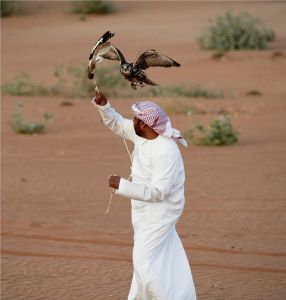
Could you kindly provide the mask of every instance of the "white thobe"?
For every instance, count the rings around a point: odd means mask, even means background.
[[[172,139],[160,135],[152,140],[147,140],[136,135],[132,120],[125,119],[112,108],[109,103],[103,106],[95,105],[99,111],[105,125],[115,133],[134,142],[134,147],[131,174],[133,182],[121,178],[117,194],[131,198],[132,212],[132,223],[134,230],[133,264],[134,268],[132,282],[128,300],[196,300],[196,294],[189,263],[180,239],[176,231],[175,225],[182,213],[184,205],[184,185],[185,177],[183,161],[176,142]]]

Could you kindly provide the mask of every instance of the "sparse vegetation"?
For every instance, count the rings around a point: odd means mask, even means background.
[[[72,98],[90,98],[94,93],[94,83],[87,78],[87,66],[84,64],[79,67],[71,65],[57,67],[54,72],[55,82],[52,86],[47,86],[42,83],[34,82],[27,74],[23,73],[17,74],[8,82],[2,85],[1,88],[3,94],[13,95],[40,96],[46,95],[55,96],[60,96]],[[209,99],[224,98],[224,92],[211,89],[206,89],[196,85],[189,87],[182,85],[174,86],[148,87],[142,88],[138,87],[137,91],[133,91],[130,87],[130,83],[120,74],[118,66],[104,66],[96,70],[96,80],[99,88],[110,97],[143,97],[147,96],[173,97],[177,96],[182,97],[199,97]]]
[[[192,101],[186,98],[185,99],[181,98],[177,99],[171,98],[167,98],[158,98],[156,101],[164,110],[167,114],[172,114],[192,116],[193,115],[204,115],[208,114],[219,115],[223,115],[233,113],[243,113],[243,110],[228,109],[220,106],[218,107],[211,107],[205,102],[197,101],[199,100]]]
[[[185,138],[190,142],[196,145],[218,146],[229,145],[234,144],[238,142],[239,132],[233,129],[231,121],[231,117],[228,115],[221,115],[218,119],[214,119],[210,124],[208,128],[206,128],[200,124],[196,125],[195,129],[191,128],[185,135]]]
[[[65,66],[58,66],[54,72],[54,75],[57,81],[56,84],[50,87],[50,95],[69,97],[70,98],[82,98],[91,97],[93,90],[94,92],[94,87],[91,81],[87,77],[87,69],[86,65],[81,65],[83,66],[78,67],[71,65]]]
[[[13,14],[15,9],[15,1],[7,0],[2,0],[0,1],[1,5],[1,17],[5,17],[9,16]]]
[[[111,2],[100,0],[82,0],[84,1],[71,0],[70,2],[71,8],[71,12],[77,14],[85,15],[90,14],[108,14],[113,12],[114,8]]]
[[[16,96],[39,96],[48,95],[49,93],[49,89],[45,87],[42,83],[37,83],[33,82],[30,76],[25,73],[19,73],[14,76],[10,81],[5,84],[2,85],[1,88],[2,93],[5,94]]]
[[[23,15],[29,13],[31,9],[30,8],[30,4],[32,4],[25,1],[15,0],[0,0],[1,5],[1,9],[0,13],[1,17],[6,17],[14,15]]]
[[[193,113],[193,107],[189,101],[182,101],[177,99],[175,100],[171,98],[164,98],[163,100],[159,99],[156,101],[159,106],[162,107],[167,114],[171,114],[188,115],[192,115]]]
[[[223,51],[246,49],[265,49],[268,43],[274,40],[275,34],[273,30],[265,28],[259,19],[252,16],[246,12],[236,15],[231,12],[226,12],[225,15],[217,17],[214,25],[210,26],[204,34],[198,40],[201,47],[205,49],[213,49]]]
[[[26,122],[25,120],[22,112],[23,104],[19,103],[18,103],[16,108],[16,112],[13,113],[11,117],[11,126],[14,132],[18,133],[19,134],[28,134],[28,135],[45,132],[48,122],[52,119],[52,115],[49,113],[45,112],[43,115],[44,121],[40,123],[36,122]]]
[[[183,85],[179,86],[175,86],[157,87],[153,87],[149,88],[149,92],[148,95],[153,96],[158,96],[171,97],[176,96],[189,97],[200,98],[198,97],[209,99],[223,98],[223,92],[214,90],[208,89],[203,88],[197,85],[194,85],[190,88]]]

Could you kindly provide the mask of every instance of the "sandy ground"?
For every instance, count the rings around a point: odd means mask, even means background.
[[[113,42],[132,60],[140,50],[152,47],[182,62],[182,68],[170,70],[152,70],[148,72],[154,80],[164,84],[179,83],[198,83],[202,86],[234,91],[238,97],[218,100],[183,100],[203,108],[207,113],[190,116],[172,115],[174,126],[184,131],[197,122],[205,124],[218,115],[212,113],[222,109],[232,112],[234,125],[241,133],[239,143],[235,146],[216,148],[190,146],[187,150],[182,149],[186,171],[186,203],[184,213],[177,226],[190,262],[199,300],[220,299],[254,299],[281,300],[286,298],[286,244],[285,240],[286,212],[286,150],[286,90],[285,86],[286,70],[286,5],[282,3],[233,2],[203,3],[117,2],[118,11],[115,15],[90,17],[83,22],[76,16],[68,14],[65,3],[43,4],[37,11],[30,15],[1,19],[2,82],[8,80],[15,72],[24,71],[39,81],[52,82],[54,67],[59,64],[84,63],[94,39],[107,29],[117,32]],[[71,107],[60,106],[64,98],[3,96],[2,101],[2,300],[31,299],[106,299],[126,299],[132,274],[132,228],[130,224],[130,201],[117,196],[113,200],[109,215],[104,215],[109,199],[108,176],[114,172],[128,178],[130,162],[122,140],[104,128],[97,113],[88,101],[74,100]],[[277,32],[277,40],[265,51],[230,53],[221,61],[212,61],[210,53],[200,50],[194,39],[201,31],[209,18],[230,8],[248,11],[257,15]],[[25,103],[25,115],[27,119],[39,120],[43,112],[48,111],[55,116],[45,135],[21,136],[12,132],[9,122],[17,101]],[[130,106],[135,99],[111,99],[112,105],[126,117],[130,117]],[[245,96],[246,92],[255,89],[263,93],[261,97]],[[279,50],[285,55],[272,59],[272,53]]]

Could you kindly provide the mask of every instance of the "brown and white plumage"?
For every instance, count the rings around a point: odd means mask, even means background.
[[[156,50],[151,49],[144,51],[140,52],[134,63],[133,62],[134,67],[138,67],[143,70],[148,69],[146,68],[158,66],[165,67],[179,66],[181,65],[174,60],[164,55],[158,53]]]
[[[158,86],[158,84],[149,79],[143,70],[145,70],[150,67],[170,67],[174,66],[178,67],[181,65],[171,58],[167,56],[160,54],[155,50],[151,49],[140,52],[136,59],[133,63],[128,63],[120,50],[110,43],[106,41],[114,35],[107,32],[105,39],[102,37],[93,48],[89,60],[89,72],[88,76],[91,80],[94,75],[94,71],[96,67],[96,63],[101,61],[104,59],[112,60],[116,60],[120,61],[120,72],[125,78],[131,82],[131,88],[136,89],[138,84],[142,87],[147,84],[148,85]]]
[[[104,33],[104,34],[96,43],[93,47],[90,54],[89,58],[88,71],[88,77],[89,79],[93,79],[94,77],[94,73],[96,66],[97,62],[99,62],[104,59],[101,57],[101,53],[103,53],[111,44],[108,42],[107,42],[110,38],[114,36],[114,34],[109,31],[108,31]]]

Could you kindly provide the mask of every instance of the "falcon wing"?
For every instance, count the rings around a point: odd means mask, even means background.
[[[163,67],[170,67],[175,66],[179,67],[181,65],[174,60],[164,55],[159,54],[156,50],[150,49],[151,50],[141,51],[133,64],[134,67],[138,67],[143,70],[144,70],[150,67],[160,66]]]
[[[100,62],[105,59],[112,60],[119,60],[121,64],[126,62],[126,61],[123,55],[120,50],[115,47],[108,42],[97,47],[92,58],[92,59],[89,60],[88,69],[88,77],[89,79],[93,79],[96,66],[96,64]]]
[[[115,60],[119,60],[121,64],[125,62],[125,59],[123,55],[120,50],[115,47],[114,46],[110,44],[108,47],[106,47],[100,51],[99,50],[98,56],[103,58],[104,59]]]
[[[91,60],[94,56],[95,52],[99,45],[106,43],[110,38],[114,36],[114,34],[109,31],[108,31],[106,32],[102,35],[102,36],[96,43],[93,47],[91,52],[89,56],[89,60]]]
[[[107,31],[96,43],[92,49],[92,50],[89,56],[88,71],[88,78],[91,79],[94,77],[94,71],[96,67],[96,63],[102,60],[104,58],[99,57],[98,54],[103,51],[108,47],[110,46],[110,43],[108,41],[110,38],[114,36],[114,34],[109,31]]]
[[[145,79],[144,77],[142,81],[147,84],[150,85],[154,86],[158,86],[160,85],[156,83],[146,76],[145,75]]]

